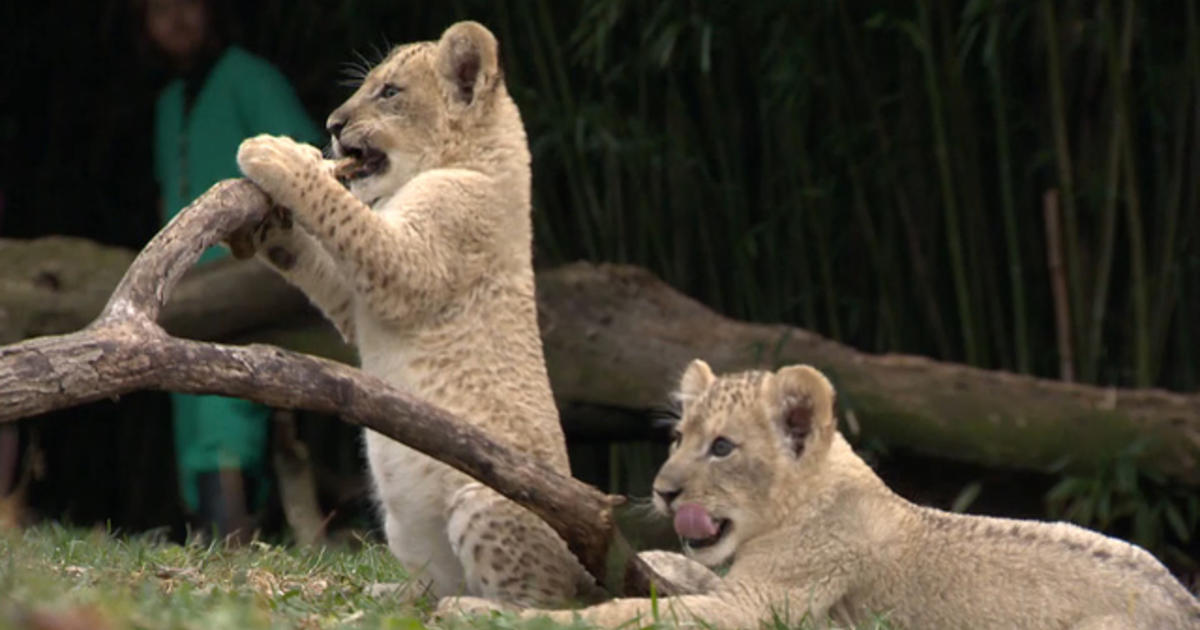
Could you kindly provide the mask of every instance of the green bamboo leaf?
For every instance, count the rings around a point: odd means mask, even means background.
[[[1154,528],[1152,521],[1151,510],[1149,506],[1144,503],[1141,503],[1134,515],[1133,538],[1138,544],[1145,546],[1146,541],[1150,538],[1151,532]]]
[[[1117,462],[1114,472],[1115,476],[1115,485],[1118,492],[1129,494],[1133,494],[1137,492],[1137,481],[1138,473],[1136,465],[1131,460],[1122,460]]]
[[[1165,502],[1165,514],[1166,520],[1177,537],[1184,543],[1190,543],[1192,532],[1182,515],[1174,503],[1170,502]]]
[[[1051,503],[1058,503],[1064,501],[1069,498],[1080,494],[1084,484],[1082,479],[1075,477],[1066,477],[1054,485],[1045,495],[1045,500]]]
[[[906,35],[911,44],[917,49],[917,51],[923,54],[927,51],[929,46],[920,29],[916,24],[910,21],[900,21],[894,23],[894,27],[903,34]]]
[[[870,16],[864,23],[864,26],[869,29],[882,29],[889,25],[890,19],[887,14],[881,11],[877,11]]]
[[[1112,495],[1110,492],[1100,491],[1096,501],[1096,512],[1097,522],[1100,529],[1105,529],[1111,524],[1112,518]]]
[[[982,482],[975,481],[968,484],[962,488],[954,500],[950,509],[953,512],[960,513],[964,513],[977,498],[981,494],[982,488]]]

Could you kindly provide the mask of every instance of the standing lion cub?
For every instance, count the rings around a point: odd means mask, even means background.
[[[358,350],[364,370],[481,426],[493,437],[569,475],[564,440],[545,368],[537,321],[531,254],[530,156],[520,114],[506,91],[494,36],[477,22],[461,22],[448,28],[438,41],[401,45],[367,75],[358,90],[328,118],[327,126],[342,167],[322,160],[319,151],[286,138],[261,136],[244,141],[237,157],[242,172],[289,212],[274,214],[261,225],[247,227],[236,242],[255,251],[312,300]],[[516,603],[551,605],[586,594],[595,585],[558,536],[536,516],[460,473],[382,435],[366,431],[367,457],[381,506],[389,549],[438,596],[471,593]]]
[[[725,578],[708,593],[667,598],[656,602],[660,617],[681,622],[696,620],[722,628],[753,628],[776,617],[851,624],[882,617],[894,627],[912,629],[1081,630],[1122,629],[1184,630],[1200,628],[1200,604],[1152,556],[1138,547],[1066,523],[1046,523],[954,514],[917,506],[892,493],[835,430],[833,387],[821,373],[807,366],[785,367],[776,372],[748,372],[717,378],[703,361],[696,360],[682,376],[680,396],[684,403],[671,454],[654,482],[655,506],[670,515],[689,555],[709,567],[733,561]],[[523,610],[523,616],[549,615],[563,622],[578,614],[588,621],[610,628],[652,613],[649,599],[620,599],[576,611]],[[490,603],[469,597],[441,602],[442,613],[491,607]]]

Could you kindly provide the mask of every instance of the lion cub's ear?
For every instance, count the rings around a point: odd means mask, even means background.
[[[680,402],[687,403],[699,397],[717,379],[707,363],[700,359],[695,359],[686,368],[680,380],[679,389],[676,396]]]
[[[764,382],[764,398],[769,416],[776,419],[792,453],[798,457],[808,450],[823,450],[831,441],[834,428],[833,408],[835,395],[832,385],[822,373],[807,365],[797,365],[782,368]]]
[[[439,39],[436,56],[436,70],[440,77],[449,84],[449,96],[456,102],[464,106],[470,105],[498,72],[498,43],[492,33],[481,24],[471,21],[465,21],[452,24]]]

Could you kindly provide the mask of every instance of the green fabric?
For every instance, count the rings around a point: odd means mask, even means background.
[[[172,393],[174,436],[181,493],[187,508],[194,512],[198,508],[199,498],[195,478],[198,474],[226,468],[241,469],[257,482],[259,491],[254,494],[260,504],[265,497],[266,483],[265,454],[270,408],[246,400],[217,396],[206,396]]]
[[[216,61],[188,111],[184,111],[184,81],[178,78],[165,86],[158,99],[155,112],[155,174],[160,186],[166,220],[170,220],[191,201],[221,179],[240,176],[236,162],[236,150],[243,139],[261,133],[290,136],[298,140],[315,144],[324,141],[321,133],[307,115],[286,78],[268,62],[233,45]],[[268,408],[248,401],[214,396],[172,395],[177,462],[182,494],[187,507],[194,511],[199,505],[194,475],[223,468],[240,468],[264,480]],[[200,256],[201,264],[225,256],[225,250],[215,246]]]

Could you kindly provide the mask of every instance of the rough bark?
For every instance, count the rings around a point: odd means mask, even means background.
[[[0,239],[0,342],[5,343],[48,334],[59,334],[77,330],[91,322],[99,313],[134,258],[135,252],[103,246],[82,238],[53,236],[27,241]],[[226,259],[186,270],[158,321],[172,335],[201,340],[228,340],[265,328],[308,328],[315,316],[304,295],[280,279],[274,272],[253,260]],[[346,349],[322,340],[329,352],[343,356],[352,354]]]
[[[744,323],[724,318],[635,267],[578,264],[538,273],[539,304],[546,354],[555,393],[561,403],[640,409],[663,407],[679,373],[690,358],[703,357],[720,371],[807,361],[830,375],[838,389],[841,408],[851,433],[855,427],[892,445],[932,455],[992,465],[1044,470],[1063,465],[1083,470],[1111,459],[1136,440],[1150,441],[1139,462],[1144,468],[1191,483],[1200,483],[1200,395],[1171,393],[1160,390],[1095,387],[978,369],[911,356],[865,354],[796,327]],[[209,328],[178,329],[207,338],[255,339],[346,360],[353,356],[326,327],[309,324],[296,314],[300,302],[268,270],[231,264],[228,268],[214,268],[204,291],[190,275],[177,292],[207,296],[208,304],[244,304],[245,283],[276,305],[229,310],[195,318]],[[90,270],[98,279],[73,283],[63,280],[56,293],[38,280],[49,267],[63,278],[74,278],[68,254],[46,256],[55,263],[30,266],[20,273],[0,263],[0,310],[10,310],[9,322],[35,322],[34,309],[60,325],[85,321],[99,309],[97,295],[110,289],[100,281],[113,275]],[[62,249],[52,242],[9,243],[0,241],[0,259],[41,260],[43,248]],[[172,299],[163,316],[169,330],[180,312]],[[30,326],[10,326],[9,339],[30,335]],[[85,264],[100,266],[88,252]]]
[[[634,267],[571,265],[537,276],[547,360],[556,395],[564,400],[639,408],[663,405],[664,396],[690,358],[703,357],[719,372],[808,362],[829,375],[838,392],[840,410],[851,433],[857,427],[889,444],[937,456],[992,465],[1044,470],[1066,465],[1080,469],[1104,463],[1137,440],[1148,440],[1139,465],[1186,482],[1200,483],[1200,396],[1149,389],[1107,388],[1067,383],[902,355],[870,355],[791,326],[750,324],[725,318],[670,288],[648,272]]]
[[[219,183],[164,228],[132,263],[96,320],[79,332],[35,338],[0,348],[0,422],[148,388],[191,393],[216,393],[251,399],[274,407],[307,409],[333,414],[396,439],[468,474],[534,511],[560,534],[589,571],[616,594],[629,593],[626,584],[643,589],[650,579],[672,588],[634,555],[614,524],[612,507],[621,502],[492,440],[480,429],[354,368],[327,360],[263,345],[230,346],[170,337],[156,322],[173,288],[202,251],[243,225],[261,220],[268,208],[267,198],[250,183],[238,180]]]

